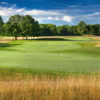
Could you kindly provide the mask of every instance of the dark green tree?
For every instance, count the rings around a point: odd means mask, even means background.
[[[41,24],[39,25],[40,29],[40,33],[42,34],[39,35],[44,36],[51,36],[52,34],[51,30],[49,29],[51,28],[46,25],[48,24]]]
[[[93,34],[91,35],[100,35],[100,33],[99,28],[100,30],[100,25],[98,24],[94,24],[90,27],[92,27],[91,33]]]
[[[21,17],[20,27],[22,31],[23,36],[26,36],[26,40],[28,36],[34,36],[32,37],[36,36],[39,36],[40,35],[40,31],[38,21],[34,21],[36,20],[29,15],[26,15]]]
[[[91,35],[93,35],[92,30],[93,32],[92,27],[92,25],[89,24],[86,26],[87,28],[86,34],[90,36]]]
[[[35,26],[33,30],[34,32],[35,30],[35,36],[39,37],[41,33],[40,32],[40,27],[38,21],[35,21],[35,25],[33,26]],[[34,33],[32,35],[34,38]]]
[[[4,30],[3,29],[3,25],[4,23],[1,16],[0,17],[0,35],[2,35],[2,33]]]
[[[12,16],[11,15],[9,19],[8,22],[13,23],[20,23],[21,20],[21,16],[16,14],[17,15]]]
[[[49,27],[51,32],[53,33],[51,33],[53,37],[54,36],[57,34],[56,25],[52,24],[47,24],[47,27]]]
[[[86,34],[87,29],[86,25],[84,21],[80,21],[77,26],[77,29],[78,33],[82,34],[80,35]]]
[[[15,40],[17,40],[17,36],[18,38],[20,31],[21,33],[21,30],[18,23],[11,23],[12,32],[12,36],[15,36]]]
[[[77,26],[68,26],[69,35],[73,35],[74,36],[79,35],[77,31]]]
[[[61,36],[67,36],[68,34],[68,25],[61,25],[63,26],[58,26],[57,29],[57,33]]]
[[[9,22],[6,23],[5,22],[3,26],[5,31],[4,34],[5,32],[4,36],[12,36],[13,29],[11,23]]]
[[[20,25],[21,20],[21,16],[19,15],[13,15],[15,16],[11,16],[8,21],[9,24],[6,24],[11,26],[9,27],[10,26],[6,26],[13,29],[8,29],[10,30],[10,34],[11,32],[13,37],[14,35],[16,41],[17,39],[17,38],[21,32]]]

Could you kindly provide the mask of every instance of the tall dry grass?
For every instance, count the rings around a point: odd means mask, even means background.
[[[77,77],[73,75],[69,76],[65,77],[67,78],[56,77],[56,78],[52,76],[44,76],[46,75],[41,76],[41,78],[38,76],[37,75],[33,77],[32,76],[27,74],[25,79],[20,73],[19,75],[12,79],[13,78],[9,78],[9,80],[5,80],[5,82],[1,77],[0,80],[0,100],[100,100],[100,76],[98,75],[93,75],[89,76],[81,75],[81,74],[78,76]]]

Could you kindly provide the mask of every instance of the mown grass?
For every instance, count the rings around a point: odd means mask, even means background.
[[[52,71],[50,72],[56,71],[61,72],[67,72],[69,73],[73,71],[73,72],[78,73],[90,73],[94,71],[100,70],[99,66],[100,64],[100,47],[95,47],[96,44],[99,44],[97,43],[93,43],[94,40],[90,38],[76,37],[67,37],[69,38],[64,38],[64,41],[60,39],[61,41],[58,41],[59,39],[55,39],[55,41],[31,40],[22,40],[14,41],[7,43],[1,43],[0,46],[0,55],[1,53],[0,60],[0,65],[1,67],[12,68],[16,68],[20,69],[20,68],[24,69],[33,70],[31,71],[37,70]],[[62,47],[62,43],[63,45],[63,50]],[[61,55],[62,53],[62,57]]]
[[[78,44],[82,47],[77,49],[63,50],[62,52],[64,53],[69,52],[70,53],[74,53],[83,54],[96,57],[100,57],[100,47],[96,47],[96,45],[100,44],[99,43],[95,43],[88,42],[84,43],[76,43]],[[58,50],[58,52],[59,52],[59,51]]]

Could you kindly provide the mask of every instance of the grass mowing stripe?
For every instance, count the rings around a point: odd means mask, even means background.
[[[100,56],[99,58],[96,54],[95,56],[95,51],[98,50],[98,54],[100,49],[95,48],[93,43],[90,43],[91,38],[89,41],[90,42],[82,42],[83,41],[88,41],[87,37],[86,39],[85,37],[82,41],[81,40],[83,38],[80,39],[79,37],[75,42],[75,37],[73,40],[67,41],[31,41],[22,40],[20,41],[14,41],[7,44],[11,45],[10,44],[12,45],[7,47],[2,44],[1,48],[5,48],[10,50],[0,50],[0,55],[1,53],[0,60],[0,66],[5,66],[9,68],[9,66],[15,68],[19,68],[19,67],[24,69],[26,68],[35,70],[33,69],[35,69],[47,71],[58,71],[73,72],[71,71],[78,72],[86,72],[90,73],[94,71],[96,71],[100,69],[99,67],[100,63]],[[61,47],[61,46],[63,44],[64,46],[63,51]],[[91,52],[87,52],[88,49],[91,49]],[[94,55],[94,57],[89,55],[89,53]],[[58,50],[59,50],[59,52],[55,52]],[[54,53],[50,52],[52,51],[54,51]],[[86,53],[88,55],[83,55]],[[28,52],[23,52],[23,51],[27,51]],[[20,52],[20,50],[24,50],[22,51]],[[62,55],[61,57],[61,53],[62,51]],[[81,41],[81,43],[79,42]],[[17,51],[18,49],[19,51]],[[47,52],[48,50],[49,52]],[[13,51],[14,50],[16,51]]]
[[[71,43],[73,42],[59,41],[40,41],[42,42],[38,41],[37,42],[35,41],[36,42],[32,41],[30,42],[25,42],[21,45],[19,45],[11,47],[5,47],[8,49],[20,50],[25,51],[37,52],[41,52],[50,51],[62,50],[62,47],[60,46],[64,45],[64,46],[63,50],[70,49],[79,48],[81,47],[77,44]]]
[[[76,53],[76,54],[74,53],[70,54],[72,53],[64,54],[62,57],[61,54],[57,53],[53,54],[55,53],[34,53],[24,52],[20,52],[4,51],[0,51],[1,55],[0,58],[0,62],[1,60],[0,66],[8,66],[15,67],[28,68],[35,69],[48,70],[61,71],[72,72],[70,71],[79,72],[88,72],[96,70],[99,70],[100,61],[100,57],[99,59],[95,57],[91,57],[82,55],[80,53],[80,55]]]
[[[94,47],[99,43],[90,43],[86,42],[88,43],[76,43],[78,44],[82,47],[77,49],[64,50],[61,52],[66,53],[70,52],[68,53],[74,53],[83,54],[87,56],[88,54],[88,56],[99,57],[100,59],[100,47]],[[56,52],[60,52],[62,51],[58,51]]]

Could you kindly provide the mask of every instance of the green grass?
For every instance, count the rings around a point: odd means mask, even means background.
[[[80,48],[80,45],[74,44],[73,42],[59,41],[18,41],[16,44],[16,41],[8,44],[6,43],[5,45],[1,45],[1,47],[4,47],[4,49],[16,50],[21,51],[25,51],[37,53],[38,52],[42,52],[53,51],[60,50],[61,51],[62,50],[61,46],[63,43],[64,47],[63,50],[70,49]]]
[[[97,41],[90,38],[80,37],[68,37],[66,38],[55,38],[47,40],[48,39],[28,40],[22,40],[12,41],[8,43],[4,43],[0,44],[0,64],[1,68],[15,69],[20,70],[24,72],[28,71],[30,73],[36,73],[36,72],[41,74],[45,72],[51,73],[54,74],[54,72],[59,73],[72,73],[70,72],[77,73],[89,73],[100,70],[100,47],[96,47],[94,46],[98,43],[92,43],[93,41]],[[64,47],[62,50],[62,45],[62,43]],[[62,57],[61,55],[62,53]]]

